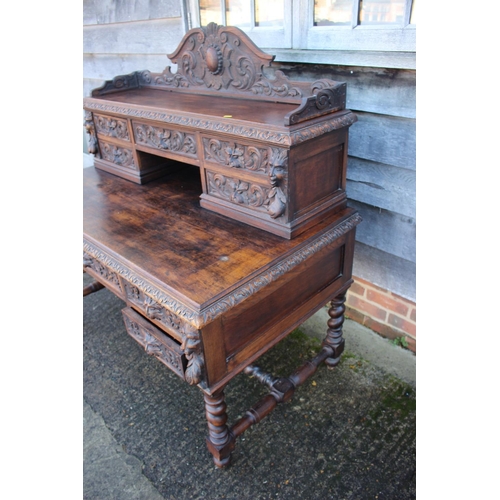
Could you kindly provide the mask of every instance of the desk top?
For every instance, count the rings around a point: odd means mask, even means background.
[[[83,178],[84,194],[84,251],[133,282],[146,293],[153,295],[168,307],[195,324],[212,318],[287,272],[359,223],[359,215],[350,208],[327,218],[294,239],[288,240],[201,208],[199,204],[201,189],[198,168],[178,163],[175,171],[145,185],[136,184],[94,168],[84,169]]]

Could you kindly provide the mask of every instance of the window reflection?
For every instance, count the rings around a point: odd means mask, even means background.
[[[404,18],[406,0],[361,0],[360,5],[360,13],[359,20],[361,25],[374,24],[403,24]]]
[[[210,22],[214,22],[218,24],[222,24],[221,4],[220,0],[199,0],[200,16],[200,22],[201,26],[207,26]]]
[[[353,0],[315,0],[314,7],[314,25],[317,26],[340,25],[351,25],[352,20]]]
[[[249,27],[251,23],[251,19],[250,4],[247,0],[225,0],[226,16],[226,25],[228,26]]]
[[[263,27],[268,26],[283,26],[284,22],[284,0],[255,0],[255,25]]]

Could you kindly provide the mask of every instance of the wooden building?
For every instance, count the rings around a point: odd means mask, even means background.
[[[355,282],[348,295],[347,315],[389,338],[405,338],[410,348],[416,350],[416,125],[416,0],[307,0],[121,0],[83,0],[83,20],[84,74],[83,95],[87,96],[105,80],[138,70],[162,71],[167,66],[173,66],[165,55],[174,51],[188,29],[213,22],[237,26],[244,30],[261,49],[276,56],[272,68],[279,67],[294,80],[326,78],[347,82],[347,107],[357,114],[359,120],[350,129],[347,193],[350,205],[356,208],[364,219],[358,227],[354,268]],[[93,156],[86,153],[87,139],[84,131],[84,166],[93,165]]]

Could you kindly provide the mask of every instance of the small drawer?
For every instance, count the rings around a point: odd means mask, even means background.
[[[117,295],[123,298],[125,294],[122,288],[118,274],[101,262],[84,251],[83,258],[83,265],[85,272],[94,277]]]
[[[133,284],[124,280],[123,282],[125,299],[128,305],[131,306],[150,321],[155,324],[169,335],[181,343],[190,330],[189,325],[182,319],[152,299]]]
[[[202,137],[204,161],[210,163],[217,165],[259,174],[263,176],[269,176],[271,171],[272,166],[273,150],[278,148],[262,147],[246,144],[241,142],[229,141],[211,137]]]
[[[195,135],[171,128],[166,128],[160,125],[153,125],[149,123],[144,123],[132,120],[132,127],[136,146],[143,146],[161,151],[169,152],[192,158],[197,158],[197,144]]]
[[[99,136],[99,147],[102,159],[112,163],[121,167],[124,167],[128,169],[138,170],[132,149],[102,140]]]
[[[185,355],[178,344],[146,319],[129,307],[125,307],[122,312],[126,329],[129,335],[142,345],[147,353],[154,356],[174,372],[182,379],[185,380],[185,372],[187,363]]]
[[[130,142],[130,138],[127,120],[105,115],[94,114],[94,123],[98,136],[118,139],[123,141]]]
[[[212,197],[219,199],[234,206],[240,207],[246,210],[257,212],[274,219],[278,218],[284,214],[286,209],[286,200],[285,196],[280,188],[241,179],[235,176],[231,176],[216,172],[206,170],[206,178],[207,194]]]

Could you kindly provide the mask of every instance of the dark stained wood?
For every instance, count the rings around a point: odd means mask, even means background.
[[[190,30],[170,58],[179,65],[175,75],[167,68],[162,74],[143,71],[117,76],[92,92],[92,97],[84,98],[85,124],[96,167],[142,185],[162,175],[169,167],[169,159],[199,166],[202,186],[199,203],[204,208],[289,239],[305,231],[326,216],[346,208],[345,175],[347,156],[347,130],[356,120],[356,116],[345,108],[346,84],[323,78],[308,82],[289,80],[279,69],[272,80],[263,75],[263,66],[269,66],[273,57],[259,50],[242,30],[211,24],[206,27]]]
[[[95,281],[83,288],[83,295],[84,297],[90,294],[105,288],[105,286],[99,282]]]
[[[346,206],[347,129],[356,117],[343,107],[342,86],[326,80],[311,84],[295,84],[279,73],[274,84],[283,84],[284,95],[256,70],[273,60],[248,41],[239,29],[211,26],[189,32],[171,58],[179,63],[179,74],[154,75],[146,72],[117,77],[96,91],[86,103],[86,126],[100,155],[95,168],[84,169],[84,271],[97,280],[94,289],[104,286],[126,302],[123,314],[127,332],[150,353],[190,384],[203,390],[208,428],[207,445],[217,467],[228,466],[236,437],[269,414],[278,404],[291,398],[295,390],[324,362],[333,367],[338,363],[344,344],[342,333],[345,293],[351,283],[355,233],[360,218],[356,211]],[[289,377],[277,379],[251,364],[319,309],[331,299],[330,318],[321,352]],[[230,429],[223,389],[243,369],[267,385],[271,391]]]

